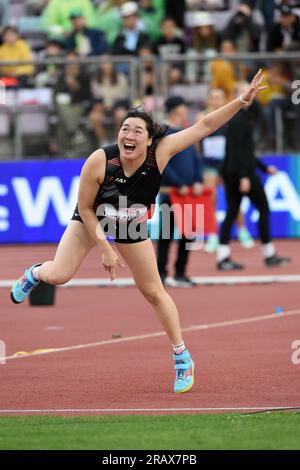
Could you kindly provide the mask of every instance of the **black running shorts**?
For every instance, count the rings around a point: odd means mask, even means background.
[[[148,225],[146,220],[140,223],[134,223],[134,221],[127,223],[117,223],[107,218],[101,217],[97,217],[105,234],[107,238],[116,240],[114,242],[126,244],[138,243],[148,239],[149,237]],[[78,222],[84,223],[80,216],[77,205],[72,216],[71,220],[80,221]]]

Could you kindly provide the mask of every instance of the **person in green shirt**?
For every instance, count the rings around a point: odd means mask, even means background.
[[[139,15],[145,27],[145,30],[152,40],[157,40],[161,35],[160,29],[160,25],[165,13],[165,0],[139,0]]]
[[[105,33],[108,44],[112,45],[122,28],[122,22],[120,12],[120,6],[126,2],[126,0],[105,0],[96,8],[96,20],[95,20],[97,28],[101,29]]]
[[[75,11],[75,10],[80,11],[85,18],[87,26],[91,27],[95,26],[95,14],[93,5],[91,0],[49,0],[48,4],[43,13],[43,22],[48,31],[49,36],[63,37],[66,32],[70,32],[72,28],[70,17],[71,13]]]

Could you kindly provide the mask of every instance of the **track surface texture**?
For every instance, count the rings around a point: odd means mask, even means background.
[[[77,415],[82,414],[105,414],[213,412],[242,409],[251,411],[285,407],[299,408],[300,366],[292,363],[292,344],[300,338],[300,311],[299,282],[290,283],[211,286],[200,285],[191,289],[168,288],[179,309],[185,339],[196,364],[196,379],[194,388],[186,394],[176,395],[172,393],[174,374],[170,345],[150,307],[135,287],[77,287],[57,290],[55,307],[32,307],[27,304],[17,305],[11,304],[8,288],[0,288],[0,338],[6,345],[6,364],[0,364],[0,415],[35,414]],[[0,280],[15,279],[21,275],[25,267],[51,258],[55,250],[54,245],[18,246],[0,246]],[[266,268],[262,264],[259,243],[250,251],[243,250],[238,244],[233,243],[233,258],[247,265],[241,275],[299,274],[299,241],[276,241],[279,254],[290,256],[294,259],[288,267],[274,269]],[[216,271],[214,255],[207,255],[200,250],[192,252],[188,272],[193,276],[210,276],[231,275]],[[106,278],[98,253],[94,250],[84,262],[77,275],[78,278]],[[30,352],[49,349],[59,349],[41,354],[12,357],[17,352]],[[119,277],[130,277],[127,267],[119,271]],[[283,313],[275,314],[276,307],[281,307]],[[170,260],[174,262],[175,246]]]

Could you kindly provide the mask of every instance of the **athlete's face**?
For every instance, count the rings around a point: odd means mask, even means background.
[[[122,125],[118,135],[118,144],[120,151],[120,155],[127,159],[133,160],[145,155],[147,151],[147,147],[151,144],[152,139],[149,137],[148,132],[146,128],[146,124],[144,120],[140,118],[127,118]]]

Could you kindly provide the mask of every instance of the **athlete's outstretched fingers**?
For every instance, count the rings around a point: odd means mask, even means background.
[[[115,267],[111,267],[113,268],[110,268],[110,273],[111,281],[115,280],[116,276],[115,269]]]
[[[260,68],[256,74],[253,79],[253,83],[254,82],[260,79],[262,75],[262,71],[263,72],[261,68]]]

